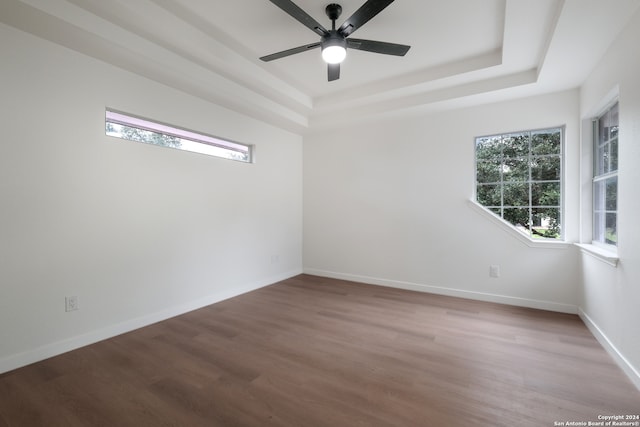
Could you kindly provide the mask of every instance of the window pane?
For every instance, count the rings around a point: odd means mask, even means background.
[[[561,187],[559,182],[555,183],[536,183],[532,184],[532,206],[560,206],[560,195]]]
[[[560,208],[532,208],[532,234],[537,237],[548,238],[557,238],[560,234]]]
[[[600,212],[605,210],[605,202],[606,198],[605,196],[606,184],[606,180],[601,180],[603,181],[598,181],[594,183],[594,190],[593,197],[594,211]]]
[[[618,169],[618,139],[616,138],[611,141],[609,145],[610,146],[609,155],[609,170],[610,172],[617,171]]]
[[[182,144],[180,138],[147,130],[109,122],[107,122],[105,130],[107,135],[122,138],[127,140],[147,143],[155,145],[164,146],[174,148],[180,148]]]
[[[515,226],[523,227],[528,231],[529,219],[529,208],[504,208],[503,218],[510,223]]]
[[[561,134],[558,132],[550,132],[534,132],[532,135],[532,154],[537,155],[561,154]]]
[[[596,212],[613,211],[617,211],[617,177],[610,177],[610,178],[598,181],[594,183],[594,207]]]
[[[491,161],[477,161],[477,183],[497,183],[501,182],[500,173],[502,165],[500,160],[495,160]]]
[[[610,155],[611,145],[608,143],[603,146],[603,173],[609,173],[611,170],[611,157]]]
[[[476,158],[479,160],[485,160],[489,159],[491,160],[500,159],[502,156],[502,148],[501,137],[498,136],[479,138],[476,141]]]
[[[613,177],[606,180],[605,185],[606,187],[605,192],[605,207],[607,211],[617,211],[617,177]]]
[[[529,177],[529,166],[527,157],[521,158],[505,158],[502,166],[503,178],[504,181],[528,181]]]
[[[605,243],[615,245],[617,245],[617,213],[607,212],[605,218],[606,218],[605,227],[604,233]]]
[[[503,156],[513,158],[516,157],[524,157],[528,156],[529,150],[529,143],[530,137],[528,132],[526,133],[505,135],[503,139],[504,146],[503,149]]]
[[[598,147],[596,152],[595,167],[595,173],[594,171],[595,176],[601,175],[605,173],[605,146],[602,146]],[[607,171],[608,169],[608,163],[607,165]]]
[[[531,179],[535,181],[560,181],[560,156],[552,156],[550,157],[536,157],[532,159],[531,170]]]
[[[609,116],[606,112],[599,120],[598,124],[599,132],[598,142],[601,144],[608,141],[610,136],[609,133],[609,119],[608,121]]]
[[[599,242],[605,242],[605,217],[604,212],[599,211],[595,211],[593,215],[593,240]]]
[[[596,212],[594,215],[594,240],[604,243],[613,245],[617,245],[617,214],[612,212]]]
[[[497,184],[498,185],[479,185],[477,188],[477,201],[484,206],[502,206],[501,185]]]
[[[503,206],[529,206],[529,183],[511,183],[509,184],[504,184]]]

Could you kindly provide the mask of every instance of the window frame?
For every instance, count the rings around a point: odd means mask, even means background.
[[[617,245],[619,237],[618,228],[618,206],[617,197],[619,185],[619,149],[620,145],[619,126],[619,100],[617,97],[607,104],[596,116],[592,118],[592,156],[593,158],[591,182],[592,201],[591,208],[592,230],[591,243],[595,246],[602,248],[611,252],[617,253]],[[601,160],[605,161],[600,155],[600,149],[608,145],[610,149],[613,139],[609,138],[605,141],[601,141],[600,134],[600,120],[611,113],[615,107],[617,115],[615,140],[617,148],[615,162],[617,168],[613,171],[610,170],[603,173],[599,173],[599,165]],[[611,179],[615,179],[616,195],[616,208],[613,210],[607,208],[606,187],[606,182]],[[607,214],[615,213],[616,244],[607,243],[606,238],[606,232]],[[597,185],[605,182],[604,195],[602,189],[598,192]],[[600,220],[597,220],[598,213],[603,214]]]
[[[531,242],[566,243],[564,219],[565,215],[564,196],[565,186],[565,163],[566,125],[548,127],[499,133],[474,137],[474,202],[484,210],[497,218]],[[523,230],[504,218],[504,209],[515,208],[515,206],[505,205],[504,194],[505,182],[510,185],[517,181],[504,180],[504,163],[501,163],[500,180],[494,184],[500,186],[500,206],[494,205],[484,205],[478,198],[478,189],[482,184],[491,185],[492,181],[478,182],[478,164],[484,159],[479,159],[478,154],[479,141],[483,139],[494,138],[502,139],[526,134],[528,138],[528,145],[526,153],[527,169],[526,179],[516,182],[527,185],[528,204],[516,207],[527,209],[528,219],[527,227]],[[550,237],[534,236],[533,225],[534,211],[539,208],[558,209],[558,222],[559,232],[557,237]],[[534,179],[532,172],[532,159],[558,157],[558,180]],[[557,154],[543,154],[535,153],[532,147],[532,139],[535,134],[550,133],[558,132],[560,134],[559,149]],[[533,205],[533,189],[536,184],[552,183],[557,183],[559,190],[558,205]],[[501,151],[500,160],[504,162],[505,158]]]
[[[244,163],[254,163],[254,153],[255,149],[254,145],[246,144],[183,128],[109,108],[105,108],[105,135],[125,140],[176,149]],[[143,132],[153,134],[158,138],[169,140],[172,144],[159,143],[147,139],[152,137],[147,134],[142,137],[133,138],[109,130],[109,125],[121,126]],[[176,142],[181,146],[175,146]]]

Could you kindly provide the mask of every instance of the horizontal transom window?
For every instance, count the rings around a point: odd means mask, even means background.
[[[106,135],[128,140],[145,143],[199,153],[244,162],[252,162],[252,146],[231,141],[192,131],[179,128],[126,114],[106,109],[105,124],[105,131]]]

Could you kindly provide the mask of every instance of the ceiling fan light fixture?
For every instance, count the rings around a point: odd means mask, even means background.
[[[345,38],[337,34],[336,30],[332,30],[328,35],[323,38],[321,48],[322,46],[322,57],[325,62],[329,64],[339,64],[346,58],[346,42]]]
[[[341,46],[334,45],[325,47],[322,51],[322,57],[325,62],[329,64],[338,64],[342,62],[346,57],[346,49]]]

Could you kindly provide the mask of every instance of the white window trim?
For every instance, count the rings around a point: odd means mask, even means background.
[[[617,253],[605,248],[595,244],[576,243],[575,245],[580,249],[582,253],[593,257],[605,263],[614,267],[617,267],[619,260]]]
[[[531,248],[558,249],[566,249],[572,246],[572,243],[560,240],[542,239],[533,239],[524,233],[520,231],[507,221],[496,215],[490,211],[473,199],[468,199],[467,204],[470,208],[492,222],[512,237]]]
[[[596,134],[599,118],[609,111],[615,104],[619,104],[619,99],[616,92],[616,96],[605,104],[605,107],[600,109],[598,113],[591,118],[592,127],[591,134],[591,150],[592,156],[591,161],[592,165],[591,182],[591,190],[592,194],[590,210],[591,208],[591,244],[594,248],[593,253],[605,252],[617,258],[617,245],[608,244],[594,239],[594,231],[595,227],[594,216],[595,207],[593,193],[594,195],[594,185],[596,181],[602,181],[614,176],[618,178],[618,169],[614,172],[609,172],[601,175],[595,176],[595,172],[596,168],[595,164],[597,160],[596,151],[596,145],[600,143]],[[620,139],[618,135],[618,148]],[[616,227],[617,225],[617,215],[616,217]]]
[[[580,192],[580,243],[575,244],[583,254],[593,257],[613,267],[617,267],[619,259],[617,246],[610,245],[599,242],[593,241],[593,175],[595,159],[594,150],[593,120],[600,116],[619,100],[619,86],[615,85],[594,108],[589,109],[582,117],[582,136],[580,146],[580,173],[581,187],[589,190]]]
[[[589,118],[590,128],[589,137],[584,141],[589,143],[582,146],[589,148],[590,156],[590,167],[586,168],[588,174],[587,178],[590,186],[590,194],[588,206],[589,214],[589,237],[590,243],[575,243],[581,252],[617,269],[619,261],[618,248],[616,245],[607,244],[599,241],[593,240],[594,236],[594,221],[593,223],[594,209],[593,187],[596,179],[594,175],[596,158],[596,152],[595,147],[598,142],[594,127],[594,123],[615,104],[619,102],[618,95],[618,88],[616,87],[607,97],[607,101]],[[611,174],[605,174],[598,177],[602,180]],[[584,206],[585,212],[588,207]],[[617,177],[617,170],[615,174]]]

